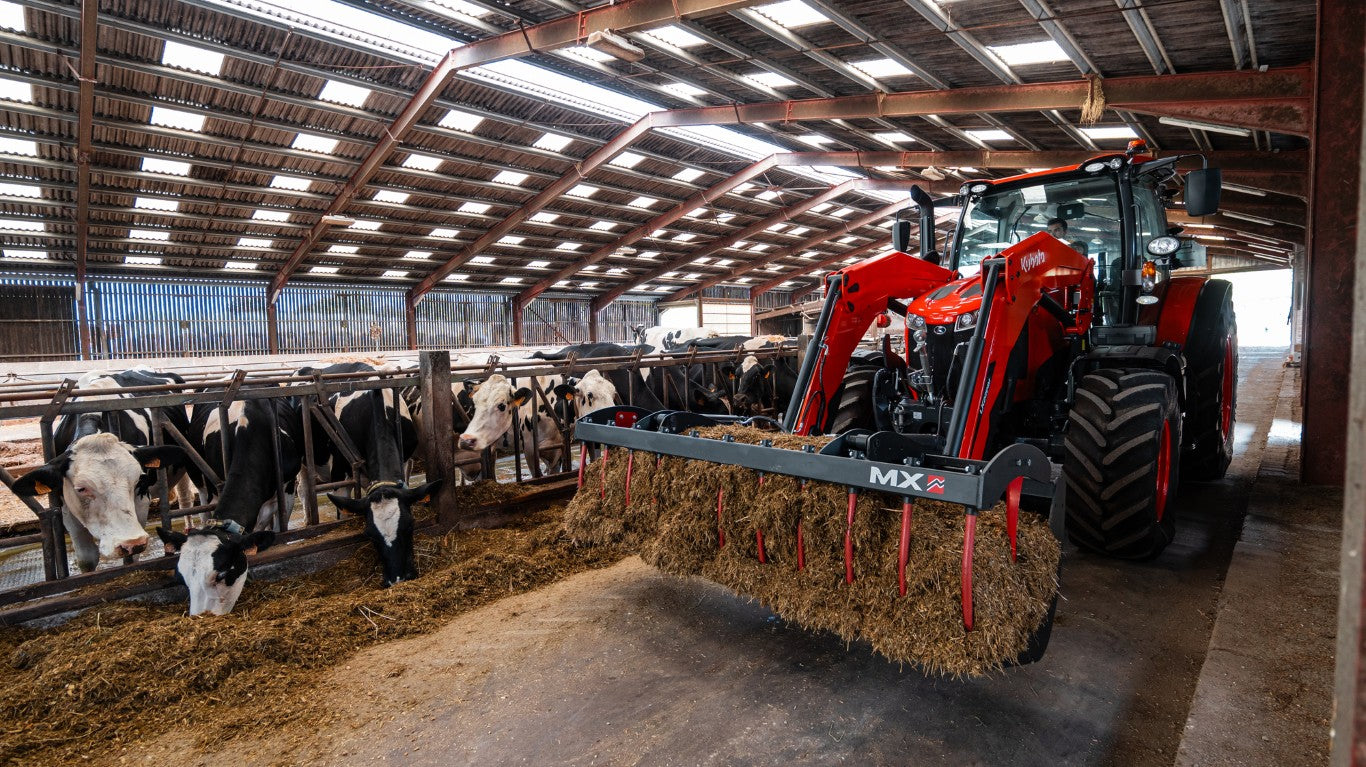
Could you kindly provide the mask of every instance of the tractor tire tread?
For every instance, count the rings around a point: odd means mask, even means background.
[[[1159,554],[1173,538],[1174,523],[1170,499],[1177,474],[1181,426],[1175,378],[1158,370],[1116,368],[1099,370],[1083,377],[1078,383],[1064,442],[1064,475],[1068,484],[1067,523],[1069,537],[1080,546],[1103,555],[1126,559],[1149,559]],[[1170,429],[1169,495],[1162,518],[1158,519],[1156,491],[1161,435],[1164,424]],[[1103,440],[1095,440],[1095,434],[1105,435]]]

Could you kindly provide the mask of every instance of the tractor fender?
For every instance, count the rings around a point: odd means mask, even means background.
[[[1184,407],[1186,370],[1185,357],[1177,350],[1164,346],[1116,345],[1110,346],[1094,347],[1080,359],[1082,370],[1075,374],[1076,378],[1098,369],[1107,368],[1139,368],[1159,370],[1168,374],[1175,380],[1179,406]]]
[[[1205,288],[1212,283],[1207,278],[1199,276],[1176,276],[1169,280],[1163,295],[1157,322],[1157,344],[1162,345],[1173,345],[1179,349],[1185,348],[1192,327],[1197,305],[1208,292]],[[1216,283],[1226,283],[1222,281],[1212,281]]]

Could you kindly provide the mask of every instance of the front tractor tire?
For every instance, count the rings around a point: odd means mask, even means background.
[[[1184,430],[1185,444],[1181,466],[1182,478],[1189,481],[1211,481],[1220,479],[1225,475],[1233,456],[1233,429],[1236,418],[1236,397],[1238,346],[1231,284],[1223,280],[1210,280],[1206,284],[1197,302],[1186,346],[1187,378],[1187,411]]]
[[[1067,483],[1066,524],[1069,537],[1078,546],[1110,557],[1139,560],[1157,557],[1171,541],[1175,532],[1172,503],[1178,481],[1182,423],[1175,380],[1166,373],[1143,369],[1103,369],[1083,377],[1077,387],[1065,439],[1064,476]]]

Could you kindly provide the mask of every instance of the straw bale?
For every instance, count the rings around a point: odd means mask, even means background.
[[[974,555],[974,630],[963,628],[960,592],[965,515],[962,506],[920,499],[914,501],[905,598],[898,595],[897,563],[901,522],[901,497],[871,492],[859,493],[853,529],[855,582],[846,584],[844,554],[848,493],[842,486],[771,475],[760,481],[756,472],[730,465],[663,457],[637,452],[633,464],[630,507],[624,505],[626,450],[618,449],[587,468],[585,485],[570,503],[565,520],[567,534],[579,543],[618,545],[671,574],[703,577],[759,601],[782,617],[807,628],[829,630],[849,641],[865,641],[889,659],[915,665],[932,675],[981,675],[1001,668],[1023,653],[1056,596],[1061,547],[1044,520],[1028,512],[1020,517],[1017,561],[1011,561],[1003,504],[979,514]],[[794,450],[807,443],[820,448],[829,439],[770,434],[735,427],[702,429],[703,437],[733,436],[739,441],[773,440],[775,446]],[[767,564],[758,563],[756,531],[762,531]],[[803,538],[804,569],[797,569],[797,526]]]

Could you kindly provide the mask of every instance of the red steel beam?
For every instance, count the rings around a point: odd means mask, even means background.
[[[831,256],[803,267],[793,272],[785,273],[751,287],[750,292],[751,300],[787,281],[852,257],[860,257],[866,254],[888,248],[892,245],[890,238],[884,238],[858,247],[837,255]]]
[[[1222,176],[1224,182],[1231,183],[1262,190],[1270,193],[1295,197],[1307,201],[1308,189],[1308,172],[1267,172],[1254,170],[1242,171],[1225,171]]]
[[[1259,218],[1283,225],[1304,229],[1306,222],[1307,211],[1303,202],[1294,198],[1286,203],[1251,201],[1248,197],[1225,192],[1220,205],[1220,213],[1236,213]],[[1181,212],[1181,208],[1172,208],[1168,213]]]
[[[537,296],[561,280],[570,277],[589,265],[601,262],[620,249],[634,244],[656,230],[669,225],[684,217],[689,211],[707,205],[740,185],[753,179],[782,163],[786,155],[772,155],[756,162],[709,188],[696,193],[677,205],[624,234],[621,238],[592,252],[585,257],[559,270],[526,289],[516,296],[513,303],[514,308],[526,306]]]
[[[1210,122],[1305,136],[1309,133],[1312,82],[1309,66],[1257,70],[1108,78],[1101,81],[1108,108],[1160,115],[1185,116]],[[1084,79],[1070,81],[1008,85],[897,93],[872,93],[848,96],[672,110],[662,114],[657,127],[798,122],[816,120],[905,117],[931,115],[1041,111],[1078,108],[1088,97],[1091,81]]]
[[[584,267],[601,262],[622,248],[633,245],[654,231],[676,222],[690,211],[713,201],[737,186],[775,167],[801,165],[825,165],[845,167],[972,167],[986,169],[1020,169],[1032,167],[1059,167],[1081,163],[1099,153],[1087,150],[1035,151],[972,151],[943,152],[916,151],[910,152],[883,151],[875,152],[805,152],[785,153],[765,158],[715,186],[694,195],[678,205],[625,234],[617,240],[558,270],[517,295],[513,304],[524,306],[560,281],[579,273]],[[1258,178],[1247,175],[1274,172],[1289,179],[1300,178],[1307,164],[1307,153],[1298,151],[1282,152],[1212,151],[1203,153],[1213,166],[1229,171],[1234,170],[1246,174],[1237,176],[1239,182],[1256,187]],[[945,187],[937,191],[949,194],[957,190]]]
[[[1167,211],[1168,222],[1176,224],[1211,224],[1228,229],[1296,245],[1305,245],[1305,230],[1290,226],[1278,224],[1269,226],[1230,217],[1220,214],[1199,218],[1192,218],[1179,211]]]
[[[447,53],[436,66],[383,135],[372,148],[327,208],[299,243],[272,280],[268,292],[268,302],[273,304],[289,279],[331,227],[327,217],[339,215],[364,187],[444,89],[450,76],[456,71],[456,49]]]
[[[78,354],[80,359],[93,359],[92,339],[88,319],[88,303],[86,290],[91,186],[91,165],[93,158],[93,120],[95,99],[94,90],[97,74],[98,0],[83,0],[81,9],[78,112],[77,171],[75,284],[79,347]]]
[[[723,282],[732,281],[780,260],[795,256],[835,237],[850,233],[875,223],[903,208],[908,207],[908,202],[898,201],[847,222],[843,222],[841,226],[823,231],[795,245],[789,247],[747,262],[725,273],[709,277],[695,285],[685,286],[663,300],[669,301],[680,300],[694,293],[698,293]],[[839,257],[848,258],[847,253]]]
[[[449,51],[436,66],[329,206],[323,216],[339,214],[364,186],[444,89],[450,77],[456,72],[505,59],[545,52],[571,45],[582,44],[590,33],[609,30],[620,32],[643,30],[675,21],[721,13],[755,4],[758,0],[627,0],[621,3],[603,6],[482,40]],[[286,282],[330,227],[320,219],[272,279],[267,298],[273,303]]]
[[[410,299],[414,304],[436,286],[441,279],[488,247],[585,178],[594,170],[604,164],[652,128],[652,114],[641,118],[572,168],[568,173],[554,181],[512,213],[504,217],[472,243],[447,260],[409,291]]]
[[[853,191],[863,190],[908,191],[909,184],[900,180],[868,179],[850,179],[817,194],[784,208],[737,231],[707,242],[680,258],[660,265],[645,273],[631,276],[626,280],[595,297],[590,306],[590,311],[598,311],[621,295],[666,273],[685,268],[698,258],[708,257],[741,241],[757,235],[774,225],[786,222],[818,205],[828,202]],[[911,204],[907,200],[892,204],[893,210]]]
[[[1258,252],[1231,247],[1220,247],[1218,248],[1207,248],[1207,255],[1211,257],[1230,257],[1249,258],[1286,267],[1290,267],[1288,257],[1278,257],[1272,254]]]

